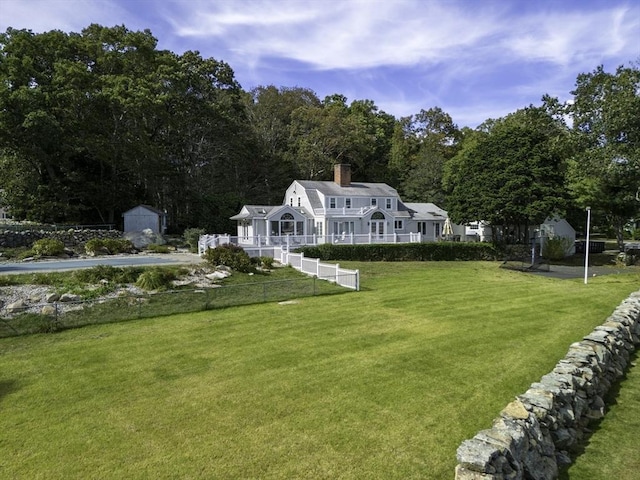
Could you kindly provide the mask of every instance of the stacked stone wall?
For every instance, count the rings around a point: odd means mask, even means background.
[[[9,248],[26,247],[30,248],[37,240],[44,238],[51,238],[60,240],[64,243],[66,247],[71,248],[82,245],[94,238],[98,238],[102,239],[109,238],[122,238],[122,232],[115,230],[70,229],[53,231],[37,230],[14,231],[8,230],[0,230],[0,248]]]
[[[640,342],[640,292],[636,292],[623,301],[609,318],[581,341],[571,345],[565,358],[559,361],[553,370],[507,406],[494,421],[491,429],[481,431],[471,439],[464,441],[457,450],[456,480],[552,480],[558,477],[560,465],[571,463],[570,453],[579,443],[587,431],[589,423],[604,416],[605,406],[604,398],[610,387],[624,375],[632,355]]]

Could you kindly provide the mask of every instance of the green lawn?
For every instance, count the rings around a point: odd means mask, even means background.
[[[505,405],[551,369],[572,343],[600,324],[629,293],[640,289],[640,274],[594,277],[586,287],[581,280],[558,280],[499,269],[497,263],[342,263],[343,267],[361,269],[362,291],[334,296],[304,298],[293,304],[270,303],[81,328],[54,334],[0,339],[0,479],[174,478],[233,479],[243,478],[452,479],[457,445],[489,425]]]
[[[637,353],[633,358],[632,366],[618,388],[613,388],[609,400],[610,406],[603,420],[594,428],[594,432],[586,443],[584,451],[560,478],[564,480],[596,479],[637,480],[640,475],[640,439],[638,435],[640,431],[640,371],[637,365],[638,358]]]

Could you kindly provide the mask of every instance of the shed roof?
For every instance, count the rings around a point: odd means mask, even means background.
[[[141,204],[126,211],[122,214],[123,216],[134,211],[138,209],[145,209],[151,212],[161,216],[165,216],[167,214],[163,211],[148,205],[142,204]]]

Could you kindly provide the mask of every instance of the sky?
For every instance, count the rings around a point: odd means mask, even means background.
[[[203,57],[224,61],[234,70],[236,79],[246,91],[258,86],[301,87],[313,90],[320,98],[337,93],[346,96],[348,101],[371,99],[379,109],[400,119],[437,106],[449,114],[458,126],[474,128],[488,118],[498,118],[530,105],[540,105],[544,93],[569,101],[577,76],[603,65],[606,71],[640,62],[640,0],[0,0],[0,32],[10,27],[31,30],[36,33],[57,29],[66,32],[79,32],[93,22],[105,26],[125,25],[129,30],[150,30],[158,40],[158,48],[181,54],[189,50],[199,51]]]

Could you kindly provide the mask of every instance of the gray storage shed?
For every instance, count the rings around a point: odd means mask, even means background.
[[[129,232],[142,231],[146,229],[150,229],[155,233],[164,234],[167,226],[167,214],[159,209],[146,205],[139,205],[121,214],[123,215],[124,221],[124,232]]]

